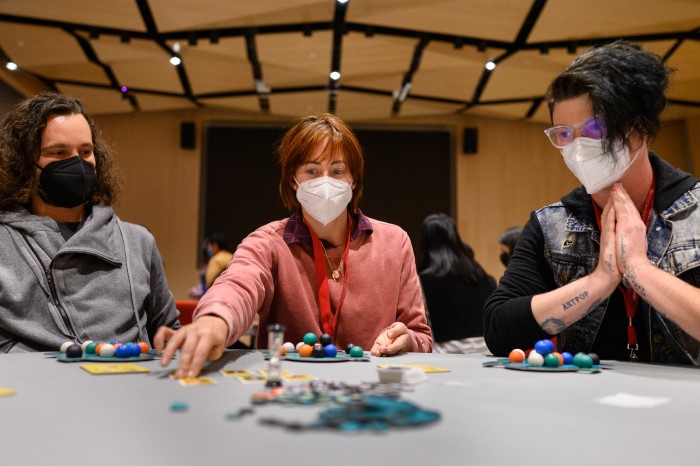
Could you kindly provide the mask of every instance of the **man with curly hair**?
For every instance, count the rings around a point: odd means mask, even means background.
[[[115,201],[118,185],[113,164],[113,156],[94,123],[78,100],[61,94],[47,92],[25,100],[7,114],[0,126],[0,287],[0,353],[7,352],[58,350],[65,341],[72,341],[79,344],[89,340],[150,341],[159,326],[179,327],[174,300],[166,281],[161,258],[152,235],[143,227],[122,222],[110,207]]]

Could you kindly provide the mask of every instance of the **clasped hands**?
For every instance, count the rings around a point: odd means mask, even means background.
[[[633,273],[640,267],[649,263],[647,256],[647,230],[639,211],[622,185],[619,181],[611,187],[608,200],[601,215],[600,259],[596,272],[604,275],[615,286],[621,282],[626,273]]]

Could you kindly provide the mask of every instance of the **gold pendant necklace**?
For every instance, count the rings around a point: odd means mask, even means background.
[[[331,278],[336,282],[341,278],[342,274],[340,270],[342,267],[343,262],[343,258],[341,257],[338,267],[334,269],[330,261],[329,257],[325,248],[322,241],[321,240],[321,245],[331,271]]]

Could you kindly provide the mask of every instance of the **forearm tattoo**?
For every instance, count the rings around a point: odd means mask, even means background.
[[[564,311],[568,311],[569,309],[583,301],[588,297],[589,293],[588,291],[584,291],[579,294],[571,299],[562,303],[563,309]]]
[[[564,330],[566,326],[563,321],[559,320],[560,319],[549,318],[542,323],[541,328],[546,332],[551,335],[555,335],[559,333]]]
[[[610,272],[614,272],[617,270],[617,266],[614,261],[614,256],[610,253],[607,258],[605,260],[605,264],[608,268]]]

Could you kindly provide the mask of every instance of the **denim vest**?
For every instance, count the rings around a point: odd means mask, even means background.
[[[694,187],[677,198],[669,207],[658,213],[653,211],[648,230],[648,257],[657,267],[682,279],[696,287],[700,287],[700,204],[700,183],[696,183]],[[592,273],[598,264],[600,235],[592,207],[589,216],[576,216],[560,201],[536,211],[544,238],[544,250],[545,258],[553,272],[556,285],[561,286]],[[650,335],[640,335],[639,338],[649,338],[652,362],[672,364],[700,364],[700,343],[675,324],[640,299],[639,306],[646,306],[644,314],[648,316],[647,327],[650,331]],[[609,303],[609,297],[587,315],[558,335],[558,345],[560,352],[570,348],[586,348],[589,353],[597,334]]]

